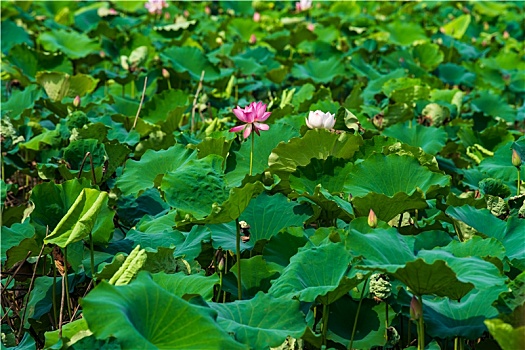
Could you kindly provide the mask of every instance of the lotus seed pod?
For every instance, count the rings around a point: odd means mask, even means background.
[[[512,151],[512,155],[511,162],[512,160],[512,165],[518,168],[519,169],[521,165],[522,161],[521,157],[515,149],[513,149]]]
[[[391,294],[391,290],[392,288],[391,284],[387,275],[379,274],[373,274],[370,278],[369,288],[370,290],[370,294],[375,298],[380,300],[384,300],[388,298]]]
[[[417,320],[421,317],[422,313],[422,307],[416,296],[413,296],[410,305],[410,315],[412,320]]]
[[[376,228],[378,222],[377,217],[375,213],[372,209],[370,209],[368,217],[368,225],[373,228]]]

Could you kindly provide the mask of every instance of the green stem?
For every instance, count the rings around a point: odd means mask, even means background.
[[[350,342],[348,348],[348,350],[351,350],[353,345],[353,342],[356,330],[358,318],[360,311],[361,306],[364,295],[365,289],[366,291],[366,286],[368,279],[368,277],[364,282],[362,289],[360,298],[357,310],[354,321]]]
[[[68,280],[68,272],[67,267],[68,263],[67,258],[67,247],[65,247],[64,250],[64,274],[63,278],[65,278],[65,289],[67,306],[69,318],[71,321],[72,317],[69,291]]]
[[[237,269],[237,278],[238,296],[238,300],[242,300],[242,293],[241,274],[241,267],[240,240],[241,242],[240,235],[240,227],[239,220],[237,217],[236,222],[236,247]]]
[[[389,326],[388,317],[388,302],[387,304],[385,300],[385,339],[387,343],[388,341],[388,324]]]
[[[92,278],[94,286],[96,286],[95,274],[94,255],[94,245],[93,240],[92,231],[89,231],[90,245],[91,266],[91,270]],[[92,166],[93,168],[93,165]]]
[[[251,149],[250,154],[250,162],[249,173],[250,177],[252,175],[253,165],[253,158],[254,146],[255,134],[252,129]]]
[[[322,318],[323,322],[322,327],[322,345],[326,346],[326,342],[328,326],[329,312],[329,305],[323,303],[323,313]]]
[[[134,99],[135,97],[135,82],[133,79],[131,82],[131,98]]]
[[[58,327],[59,321],[58,322],[58,317],[56,301],[56,276],[57,278],[56,270],[56,266],[53,261],[52,266],[53,264],[53,286],[52,291],[53,309],[53,313],[55,325],[55,327]]]
[[[520,168],[518,168],[517,177],[517,196],[521,195],[520,194],[520,186],[521,182],[520,177]]]
[[[423,301],[421,296],[417,296],[419,302],[421,306],[421,314],[418,321],[419,326],[418,329],[418,350],[424,350],[425,346],[424,322],[424,320],[423,313],[424,315],[423,306]]]
[[[222,290],[223,282],[223,274],[220,270],[219,272],[219,285],[217,297],[217,302],[220,302],[220,298]]]

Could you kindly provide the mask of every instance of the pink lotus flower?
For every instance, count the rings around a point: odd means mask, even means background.
[[[238,119],[246,124],[234,127],[229,130],[231,132],[238,132],[242,130],[244,138],[248,138],[253,130],[258,135],[260,135],[260,130],[264,131],[269,130],[269,126],[263,123],[271,114],[271,112],[266,112],[267,105],[260,102],[254,102],[242,109],[238,106],[232,111]]]
[[[256,38],[255,34],[252,34],[249,39],[249,43],[253,45],[254,44],[255,44],[257,39]]]
[[[297,12],[299,12],[307,10],[311,8],[312,6],[312,0],[300,0],[300,1],[295,3]]]
[[[162,9],[168,7],[168,5],[165,0],[148,0],[148,2],[144,5],[147,10],[148,8],[149,13],[151,14],[155,14],[159,15],[162,13]]]

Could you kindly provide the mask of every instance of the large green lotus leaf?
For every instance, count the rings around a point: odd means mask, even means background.
[[[290,187],[294,190],[301,194],[305,192],[312,194],[315,192],[315,189],[319,184],[331,193],[338,192],[342,192],[345,180],[349,171],[353,165],[347,161],[330,156],[324,160],[312,158],[310,163],[306,166],[299,166],[295,172],[290,175]]]
[[[449,22],[442,27],[442,31],[443,33],[451,36],[456,39],[461,39],[467,30],[469,25],[471,21],[471,14],[467,14],[458,17]]]
[[[49,226],[49,231],[52,232],[68,212],[84,188],[90,188],[90,181],[86,179],[73,179],[58,185],[51,182],[43,183],[34,187],[30,199],[35,204],[35,208],[31,214],[32,221],[41,226],[45,232],[45,226]],[[94,241],[101,242],[105,241],[107,237],[111,236],[114,228],[113,221],[114,212],[107,206],[107,200],[102,206],[94,225],[92,234],[93,234]]]
[[[333,56],[326,60],[310,59],[303,65],[295,64],[292,69],[292,76],[298,79],[312,80],[316,83],[328,83],[334,80],[336,77],[345,75],[345,69],[343,64],[341,64],[341,60],[337,56]]]
[[[242,295],[243,299],[251,299],[259,292],[267,292],[271,286],[270,281],[276,279],[280,273],[268,265],[260,254],[249,259],[241,259],[241,268],[242,270],[241,277]],[[230,269],[231,274],[226,274],[223,289],[229,291],[234,295],[236,295],[237,289],[237,267],[238,261]],[[232,275],[236,277],[231,277]]]
[[[260,137],[255,135],[253,155],[253,165],[252,174],[259,174],[265,171],[269,167],[268,160],[274,148],[281,142],[285,142],[298,135],[298,131],[290,125],[283,124],[277,125],[275,124],[270,126],[270,130],[262,132]],[[249,172],[249,168],[251,147],[251,141],[247,140],[241,144],[241,148],[237,151],[230,152],[227,161],[227,165],[225,178],[230,187],[235,187],[240,185],[242,181]]]
[[[5,261],[5,267],[10,268],[15,265],[15,264],[24,260],[28,257],[28,253],[31,252],[30,256],[37,256],[39,253],[41,248],[41,244],[37,243],[36,236],[35,237],[27,238],[23,239],[15,245],[8,249],[5,254],[5,259],[4,261],[4,256],[2,256],[2,264]],[[2,249],[5,235],[3,234],[4,230],[9,234],[9,230],[3,226],[2,231]],[[44,254],[49,252],[49,249],[45,249],[43,253]]]
[[[448,138],[447,132],[445,130],[434,127],[426,127],[417,123],[411,127],[409,123],[405,123],[403,124],[395,124],[385,129],[382,134],[386,136],[395,138],[400,141],[416,147],[420,147],[427,153],[435,155],[438,152],[443,148]]]
[[[446,298],[424,298],[424,315],[427,333],[434,337],[445,338],[459,336],[471,339],[475,339],[481,336],[486,330],[484,323],[485,319],[493,318],[498,315],[497,309],[491,305],[493,301],[497,299],[499,294],[508,287],[501,285],[500,286],[480,291],[475,289],[462,298],[460,302]]]
[[[525,271],[520,273],[517,277],[508,284],[508,290],[500,294],[497,304],[495,305],[501,313],[509,314],[513,312],[517,307],[523,305],[523,297],[525,294]]]
[[[149,102],[145,104],[144,109],[141,113],[141,118],[144,120],[153,124],[170,120],[171,123],[178,126],[183,113],[189,108],[189,95],[181,90],[175,90],[165,90],[159,94],[155,94]]]
[[[449,186],[451,179],[447,176],[433,172],[421,166],[417,160],[409,156],[401,156],[394,154],[386,156],[377,154],[371,156],[355,166],[350,172],[345,185],[345,192],[349,193],[354,197],[363,197],[372,192],[383,194],[389,197],[393,197],[397,193],[401,192],[411,195],[419,188],[430,198],[440,188]]]
[[[483,159],[476,169],[490,177],[500,179],[506,182],[514,193],[516,190],[516,185],[517,169],[511,164],[512,150],[512,142],[500,146],[494,153],[494,156]],[[521,177],[525,176],[524,166],[521,169]]]
[[[72,170],[79,170],[84,160],[83,169],[83,171],[91,170],[91,161],[90,157],[84,159],[87,152],[90,152],[94,168],[102,166],[107,158],[104,144],[95,139],[83,139],[72,141],[64,150],[63,157],[65,161],[67,161]]]
[[[98,339],[106,339],[114,336],[120,343],[123,349],[135,349],[140,348],[151,349],[155,348],[166,349],[244,349],[245,347],[237,343],[225,332],[219,326],[216,321],[217,314],[212,310],[204,307],[192,305],[181,298],[167,291],[155,283],[147,273],[141,272],[136,279],[128,285],[120,286],[115,286],[103,281],[81,301],[84,317],[90,329]]]
[[[418,252],[418,258],[423,258],[428,263],[434,263],[442,260],[446,262],[447,266],[451,268],[456,274],[459,281],[472,284],[478,289],[481,290],[500,287],[505,284],[506,278],[495,265],[476,256],[462,257],[456,257],[453,255],[440,248],[435,249],[430,251],[422,250]],[[473,269],[477,271],[476,274],[472,274]]]
[[[36,80],[44,89],[51,100],[55,102],[60,102],[65,97],[75,98],[77,96],[81,97],[93,91],[96,87],[99,80],[84,74],[79,74],[72,76],[66,73],[60,72],[54,72],[42,71],[36,73]]]
[[[217,249],[222,248],[223,250],[227,250],[236,251],[236,225],[235,221],[227,223],[215,224],[210,224],[205,226],[211,231],[212,244],[213,248]],[[245,243],[241,241],[240,246],[241,252],[251,249],[252,247]]]
[[[261,182],[257,181],[254,183],[248,183],[241,188],[233,188],[230,192],[229,198],[219,206],[213,207],[212,213],[203,220],[197,221],[195,222],[201,223],[218,224],[230,222],[238,218],[243,212],[249,204],[252,198],[256,197],[265,189]]]
[[[415,257],[413,250],[414,241],[410,237],[401,235],[394,229],[388,229],[376,228],[371,232],[363,233],[353,229],[349,231],[345,241],[345,246],[353,256],[363,258],[359,265],[363,267],[372,267],[382,269],[386,271],[394,271],[402,267],[407,263],[413,261]]]
[[[202,296],[205,300],[209,301],[213,298],[214,286],[219,284],[219,277],[215,274],[211,276],[197,275],[186,275],[185,273],[167,274],[163,272],[152,274],[152,278],[155,283],[169,292],[180,297],[183,297],[187,294],[197,294]]]
[[[212,212],[212,205],[215,203],[221,203],[225,201],[229,198],[229,191],[225,183],[222,168],[223,158],[213,154],[201,159],[194,159],[190,160],[176,169],[166,173],[161,182],[161,188],[164,192],[166,201],[170,206],[174,207],[183,212],[189,213],[198,219],[202,219]]]
[[[396,216],[409,210],[424,209],[428,207],[424,193],[417,188],[412,195],[408,195],[402,192],[398,192],[394,196],[390,197],[386,195],[378,193],[370,193],[364,197],[356,197],[351,200],[357,216],[367,216],[371,208],[375,212],[377,217],[381,220],[387,222]]]
[[[38,36],[37,41],[45,50],[53,52],[60,51],[72,59],[78,59],[86,56],[90,54],[98,54],[101,49],[100,45],[95,41],[91,39],[85,34],[58,29],[56,30],[45,32]]]
[[[145,215],[150,215],[150,217],[154,217],[156,215],[161,215],[169,210],[169,205],[162,199],[158,190],[156,189],[148,189],[138,197],[132,195],[120,197],[117,202],[117,211],[120,221],[126,225],[132,227],[136,225]],[[171,224],[173,225],[173,220]]]
[[[351,257],[342,243],[328,243],[318,247],[314,246],[303,247],[290,259],[290,263],[283,271],[280,277],[274,281],[269,293],[276,297],[292,298],[295,297],[301,301],[308,302],[313,302],[316,298],[325,296],[328,297],[330,292],[336,292],[335,297],[324,301],[328,304],[338,299],[337,296],[342,296],[359,283],[346,283],[348,279],[346,275],[350,265]],[[337,290],[341,284],[344,284],[345,291]]]
[[[14,46],[18,44],[24,43],[28,45],[33,46],[33,42],[30,37],[29,33],[21,26],[19,26],[13,21],[8,19],[1,22],[1,31],[4,33],[10,33],[4,37],[1,44],[1,49],[3,53],[7,55],[10,49]]]
[[[126,236],[126,240],[133,242],[133,247],[139,245],[143,248],[150,248],[155,250],[159,247],[173,247],[177,246],[183,242],[185,238],[183,234],[179,231],[169,231],[153,232],[145,233],[132,229],[127,232]]]
[[[33,108],[35,102],[42,96],[42,92],[41,88],[36,85],[31,85],[22,91],[18,90],[14,90],[12,94],[8,100],[4,103],[2,103],[2,112],[7,114],[11,118],[15,120],[19,119],[21,114],[25,111]]]
[[[3,226],[1,230],[1,239],[2,243],[0,247],[1,253],[1,262],[3,265],[7,258],[7,254],[8,250],[19,245],[24,239],[32,239],[35,235],[35,230],[33,226],[31,226],[29,220],[26,220],[22,223],[16,223],[9,227]],[[26,257],[27,251],[22,258],[22,259]],[[38,252],[34,252],[32,253],[38,254]]]
[[[467,69],[462,66],[452,63],[445,63],[440,65],[437,69],[438,75],[445,83],[453,85],[458,85],[460,84],[468,86],[473,86],[476,77],[474,73],[469,72]]]
[[[175,46],[163,51],[160,56],[165,60],[169,61],[177,72],[188,72],[192,78],[199,80],[203,70],[205,72],[203,80],[208,82],[216,80],[221,77],[220,70],[212,64],[203,52],[196,47],[184,46]]]
[[[517,268],[525,269],[525,251],[522,247],[525,240],[525,221],[511,215],[507,222],[503,221],[492,215],[490,211],[486,209],[477,209],[474,207],[465,205],[461,207],[449,207],[446,211],[447,215],[468,225],[484,235],[495,238],[502,242],[506,250],[506,255]]]
[[[45,332],[45,348],[48,349],[59,342],[61,338],[68,348],[69,347],[81,339],[89,336],[93,334],[88,328],[88,326],[84,318],[81,318],[72,322],[65,324],[61,330],[58,330]],[[60,336],[60,331],[62,333]]]
[[[412,54],[415,60],[423,67],[427,70],[430,71],[434,70],[444,59],[444,55],[439,46],[435,43],[425,42],[425,43],[417,45],[413,47]]]
[[[122,191],[124,195],[135,194],[143,190],[160,185],[160,181],[156,178],[170,171],[177,169],[190,160],[198,158],[195,151],[185,148],[183,145],[177,144],[165,150],[156,151],[149,149],[145,152],[139,161],[132,160],[128,160],[123,174],[118,178],[116,184]]]
[[[386,30],[389,35],[389,41],[397,45],[405,46],[412,45],[418,41],[428,41],[427,35],[423,29],[419,24],[411,22],[410,23],[398,21],[395,21],[390,24],[386,26]]]
[[[211,233],[208,228],[203,226],[196,225],[191,228],[190,232],[182,232],[184,237],[184,241],[176,247],[174,254],[177,257],[182,257],[186,260],[190,261],[196,259],[200,254],[202,250],[202,242],[209,243],[211,238]]]
[[[304,246],[308,241],[303,229],[301,228],[286,228],[276,235],[273,236],[265,246],[263,252],[263,256],[265,261],[281,266],[283,268],[289,264],[291,258],[297,253],[298,249]]]
[[[421,295],[427,295],[434,294],[440,296],[446,296],[454,300],[459,300],[469,292],[474,286],[470,283],[465,283],[458,280],[456,273],[448,266],[448,262],[454,258],[450,255],[447,260],[437,260],[431,263],[427,263],[424,259],[420,258],[412,262],[408,262],[405,266],[394,271],[392,275],[409,287],[414,294]]]
[[[308,130],[302,138],[293,138],[287,143],[282,142],[273,150],[269,158],[268,163],[272,172],[286,172],[291,173],[295,171],[298,166],[305,166],[309,164],[312,158],[322,159],[326,159],[330,156],[346,159],[350,159],[363,143],[361,136],[345,133],[340,134],[332,133],[324,129]]]
[[[387,303],[378,303],[371,299],[365,298],[361,304],[352,349],[370,349],[384,344],[385,340],[384,336],[385,332],[385,316]],[[328,329],[328,333],[327,338],[348,347],[349,345],[356,313],[359,306],[359,301],[352,299],[349,295],[345,295],[340,299],[330,306],[329,312]],[[389,317],[389,325],[393,320],[395,314],[390,308]]]
[[[54,229],[44,240],[44,244],[55,244],[62,248],[70,244],[89,237],[90,232],[94,231],[94,226],[102,207],[107,206],[108,200],[108,193],[99,191],[95,189],[90,189],[84,188],[79,195],[68,211]],[[103,234],[100,230],[95,235],[93,232],[93,242],[97,244],[107,244],[111,235],[111,231],[104,230]]]
[[[300,304],[297,300],[278,299],[266,294],[258,293],[253,299],[247,300],[237,301],[225,304],[213,303],[209,305],[218,312],[218,322],[228,333],[233,333],[238,341],[248,345],[252,349],[265,349],[278,346],[284,342],[288,336],[295,338],[300,338],[303,334],[306,328],[306,323],[303,315],[299,308]]]
[[[503,262],[506,252],[505,248],[501,242],[494,238],[490,238],[484,239],[478,236],[474,236],[465,242],[460,242],[455,240],[451,241],[446,247],[441,248],[441,250],[450,252],[457,257],[465,257],[476,256],[482,258],[495,257]]]
[[[514,326],[498,318],[487,320],[484,321],[490,333],[496,340],[503,350],[510,350],[521,349],[525,348],[525,325]]]
[[[355,217],[354,210],[351,204],[346,200],[342,198],[337,194],[333,195],[319,185],[313,189],[313,194],[303,193],[302,196],[306,198],[317,206],[315,209],[317,219],[327,222],[333,222],[338,219],[348,221]]]
[[[285,196],[281,194],[276,194],[272,196],[262,192],[256,199],[252,200],[244,212],[240,215],[240,219],[246,221],[250,226],[250,240],[246,245],[250,247],[254,247],[256,243],[262,240],[268,240],[284,228],[295,226],[302,227],[305,221],[313,214],[311,208],[308,204],[302,204],[297,202],[291,201]]]

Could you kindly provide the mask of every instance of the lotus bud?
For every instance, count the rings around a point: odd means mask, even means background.
[[[164,68],[162,70],[162,75],[164,79],[168,79],[170,78],[170,74],[168,70]]]
[[[368,217],[368,225],[373,228],[376,228],[378,222],[377,217],[375,213],[372,209],[370,209]]]
[[[165,20],[169,20],[171,17],[170,13],[169,12],[165,12],[164,15]]]
[[[503,36],[504,39],[508,39],[510,36],[508,32],[509,31],[504,31]]]
[[[410,313],[411,319],[416,320],[417,320],[421,317],[422,313],[422,307],[419,301],[416,297],[417,296],[413,296],[410,305]]]
[[[221,257],[221,258],[218,265],[218,270],[222,272],[224,270],[225,260],[224,262],[224,257]]]
[[[254,44],[256,43],[256,36],[253,34],[252,34],[249,39],[249,43],[253,45]]]
[[[184,10],[183,15],[183,16],[187,18],[191,15],[190,14],[188,10]]]
[[[254,22],[259,22],[261,17],[260,13],[258,12],[254,12],[253,19]]]
[[[78,108],[80,106],[81,100],[79,95],[78,95],[74,98],[73,102],[73,106],[76,108]]]
[[[521,166],[522,160],[520,156],[516,150],[514,148],[512,151],[512,155],[511,162],[512,160],[512,165],[518,168],[518,170]]]
[[[206,14],[207,15],[211,15],[211,10],[209,6],[206,6],[204,10]]]
[[[307,29],[312,32],[314,31],[315,27],[316,26],[312,23],[310,23],[307,25]]]
[[[332,129],[334,126],[336,121],[334,118],[335,114],[330,114],[329,112],[325,113],[319,110],[314,111],[316,112],[310,111],[309,115],[306,121],[307,126],[311,129],[321,128],[328,129]]]

